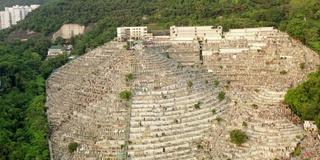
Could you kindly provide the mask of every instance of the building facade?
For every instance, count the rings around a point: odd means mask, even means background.
[[[20,21],[24,19],[27,14],[40,6],[41,5],[37,5],[23,6],[16,5],[12,7],[5,7],[5,11],[0,11],[0,29],[4,29],[16,24]]]
[[[130,39],[133,40],[146,39],[148,38],[147,27],[145,26],[141,26],[137,27],[118,27],[117,30],[117,37],[118,41],[125,41]]]
[[[52,47],[48,49],[48,52],[47,57],[49,57],[56,56],[61,54],[66,53],[67,50],[65,49],[67,48],[60,45],[56,45],[58,46],[50,46]]]
[[[9,11],[1,11],[0,14],[0,23],[1,21],[0,25],[0,29],[4,29],[10,27],[11,25],[10,15]]]
[[[223,28],[220,26],[216,27],[216,28],[212,26],[184,26],[180,27],[172,26],[170,28],[170,39],[173,40],[194,40],[198,39],[207,40],[220,40],[223,32]]]
[[[258,28],[252,28],[234,29],[230,29],[225,35],[225,39],[230,40],[246,39],[249,40],[260,40],[267,37],[272,36],[278,33],[279,32],[278,30],[273,28],[274,27],[260,27]]]

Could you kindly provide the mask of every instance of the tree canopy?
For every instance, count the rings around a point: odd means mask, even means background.
[[[0,159],[49,159],[49,154],[48,145],[46,139],[49,129],[46,114],[45,102],[46,98],[45,89],[45,80],[54,68],[57,68],[67,62],[67,56],[61,55],[54,59],[44,60],[47,51],[47,47],[50,46],[50,41],[44,37],[34,37],[25,42],[21,42],[20,40],[14,40],[8,43],[1,42],[0,45]]]
[[[286,95],[285,96],[285,103],[289,105],[293,113],[297,114],[302,120],[315,120],[317,126],[320,128],[320,106],[319,108],[320,100],[320,72],[319,67],[316,72],[312,73],[309,74],[307,80],[295,88],[292,88],[288,90]]]
[[[1,36],[3,38],[14,29],[31,30],[47,35],[50,35],[59,29],[63,24],[70,23],[75,23],[85,25],[93,29],[84,36],[77,36],[75,42],[75,49],[73,53],[83,55],[85,52],[109,41],[116,36],[116,27],[125,26],[148,26],[148,30],[159,29],[167,29],[173,25],[181,26],[204,25],[223,26],[225,31],[231,28],[273,26],[287,32],[312,48],[320,51],[319,39],[320,29],[319,19],[320,15],[320,2],[315,0],[306,0],[300,3],[300,0],[273,0],[269,1],[261,0],[235,0],[231,1],[221,0],[169,0],[165,1],[161,0],[82,0],[61,0],[44,4],[43,6],[27,15],[26,20],[20,22]]]

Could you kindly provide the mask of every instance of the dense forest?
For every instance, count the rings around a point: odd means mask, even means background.
[[[37,4],[41,4],[41,5],[48,2],[52,1],[54,0],[0,0],[0,10],[4,10],[5,7],[11,7],[15,5],[26,5]]]
[[[303,120],[315,120],[315,122],[318,128],[320,128],[320,106],[319,108],[320,100],[320,67],[316,72],[308,74],[307,81],[306,81],[294,88],[289,89],[285,97],[285,103],[287,103],[290,107],[292,112],[296,114]]]
[[[0,43],[0,159],[48,159],[49,153],[46,137],[49,129],[45,113],[46,109],[44,104],[46,99],[45,88],[45,80],[51,72],[51,71],[67,62],[67,55],[62,55],[54,59],[45,60],[47,49],[51,44],[50,40],[45,37],[34,37],[25,42],[18,40],[6,43]]]
[[[0,31],[0,150],[0,159],[49,159],[49,153],[46,139],[49,129],[45,114],[45,79],[50,75],[51,71],[67,62],[67,55],[62,55],[54,59],[45,60],[47,49],[52,43],[48,38],[65,23],[76,23],[91,26],[91,30],[84,35],[74,37],[71,41],[75,48],[72,53],[81,55],[88,51],[113,39],[116,35],[116,27],[146,25],[149,30],[158,29],[167,29],[172,25],[182,26],[193,25],[222,25],[227,32],[229,28],[257,27],[262,26],[273,26],[287,32],[303,43],[320,52],[319,36],[320,32],[320,0],[314,0],[222,0],[57,0],[47,3],[27,15],[25,20],[10,28]],[[298,114],[303,119],[319,119],[319,100],[318,91],[320,73],[310,74],[308,81],[295,89],[290,89],[286,97],[286,101],[292,108],[293,112]],[[32,37],[23,43],[18,38],[11,41],[5,41],[8,35],[15,30],[32,30],[40,33],[44,36]],[[1,5],[10,3],[23,4],[21,0],[9,1],[0,0]],[[301,96],[298,102],[292,95]]]

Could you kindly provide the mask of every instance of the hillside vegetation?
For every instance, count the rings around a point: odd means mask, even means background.
[[[319,42],[320,26],[320,1],[315,0],[236,0],[120,0],[57,0],[50,3],[46,3],[26,16],[25,20],[10,28],[0,32],[0,77],[1,81],[0,90],[0,159],[49,159],[49,153],[47,143],[45,138],[49,130],[45,114],[45,80],[54,68],[58,67],[67,62],[65,54],[54,59],[44,60],[50,41],[45,37],[34,37],[25,42],[21,42],[16,39],[9,42],[4,41],[10,32],[17,30],[31,30],[39,32],[48,37],[60,28],[64,23],[76,23],[95,27],[85,35],[73,37],[72,42],[75,46],[74,54],[82,54],[113,39],[116,35],[116,27],[146,25],[151,29],[167,29],[172,25],[180,26],[195,25],[223,25],[225,32],[230,28],[257,27],[262,26],[274,26],[288,33],[319,52],[320,48]],[[304,89],[309,87],[313,88],[309,95],[302,98],[304,107],[301,109],[293,105],[300,105],[301,101],[294,104],[289,101],[285,101],[292,107],[294,112],[306,119],[313,119],[319,114],[318,94],[315,90],[319,90],[319,74],[313,74],[312,83],[302,84]],[[309,109],[316,112],[312,116],[304,117],[299,111],[309,113]],[[4,6],[16,1],[0,0],[0,4]],[[30,0],[14,4],[37,3]],[[305,90],[294,95],[305,94]],[[295,91],[289,91],[288,95],[290,100],[290,94]]]
[[[270,1],[258,0],[232,0],[231,2],[226,0],[160,0],[128,0],[124,1],[120,0],[109,0],[105,1],[101,0],[96,1],[90,0],[60,0],[45,5],[41,7],[36,11],[29,14],[27,19],[14,28],[35,30],[45,35],[50,35],[59,29],[64,23],[76,23],[85,25],[92,24],[96,24],[98,28],[87,35],[88,38],[77,38],[82,40],[78,42],[78,49],[75,53],[82,54],[88,49],[94,48],[110,40],[115,34],[115,27],[122,26],[129,26],[146,25],[151,29],[167,29],[173,25],[181,26],[194,25],[223,25],[225,32],[230,28],[257,27],[262,26],[274,26],[284,31],[297,38],[314,49],[320,52],[320,46],[318,42],[320,25],[319,26],[320,10],[320,2],[316,0],[307,0],[303,1],[297,0],[274,0]]]
[[[297,114],[302,120],[315,120],[315,122],[318,128],[320,128],[320,106],[319,108],[320,100],[320,71],[318,67],[318,71],[314,73],[310,73],[307,80],[295,88],[289,89],[285,97],[285,103],[287,103],[290,107],[293,113]]]
[[[15,40],[9,43],[1,43],[0,46],[0,127],[0,159],[10,159],[14,160],[23,159],[49,159],[49,153],[48,146],[46,139],[49,129],[45,113],[45,102],[46,98],[45,87],[45,80],[54,68],[58,67],[67,62],[67,55],[62,55],[54,59],[44,61],[46,51],[49,46],[50,48],[50,41],[45,37],[34,37],[25,42],[22,42]]]

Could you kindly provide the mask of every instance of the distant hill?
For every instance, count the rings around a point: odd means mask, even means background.
[[[43,4],[54,0],[0,0],[0,10],[4,10],[5,7],[10,7],[16,5],[23,5],[38,4]]]
[[[210,25],[223,25],[225,32],[230,28],[242,28],[268,26],[273,26],[299,39],[304,43],[320,51],[320,47],[314,43],[318,41],[319,35],[320,25],[320,1],[316,0],[307,0],[302,2],[298,0],[282,0],[284,1],[274,0],[269,1],[261,0],[234,0],[230,1],[224,0],[169,0],[165,1],[159,0],[125,0],[61,0],[55,1],[49,5],[44,5],[27,16],[25,21],[21,22],[17,27],[20,29],[28,29],[48,35],[57,31],[63,24],[72,23],[86,25],[92,23],[98,23],[98,29],[104,32],[106,28],[122,26],[150,25],[149,30],[166,29],[173,25],[179,26]],[[53,0],[46,0],[46,2]]]

